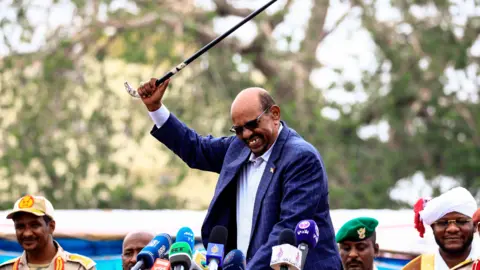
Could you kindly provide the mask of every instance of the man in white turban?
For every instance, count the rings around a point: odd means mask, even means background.
[[[472,218],[478,207],[476,201],[469,191],[461,187],[457,187],[452,189],[441,195],[433,199],[421,199],[414,205],[415,219],[415,227],[423,238],[425,231],[424,225],[431,226],[435,240],[439,247],[435,254],[424,254],[419,256],[406,265],[403,269],[408,270],[445,270],[464,265],[476,259],[480,256],[472,245],[475,229],[474,223]]]

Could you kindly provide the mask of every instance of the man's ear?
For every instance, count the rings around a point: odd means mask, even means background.
[[[375,256],[378,256],[379,251],[379,247],[378,243],[375,243],[374,248]]]
[[[276,120],[280,120],[280,107],[276,105],[272,105],[271,109],[270,107],[270,112],[272,116],[273,119]]]
[[[55,230],[56,224],[54,220],[51,220],[48,225],[50,234],[54,234],[53,233]]]

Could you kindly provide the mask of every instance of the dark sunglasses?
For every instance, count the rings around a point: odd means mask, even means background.
[[[230,132],[235,133],[238,135],[243,134],[244,128],[248,129],[252,131],[259,126],[258,125],[260,119],[264,114],[270,110],[271,106],[270,106],[259,115],[256,119],[249,121],[242,126],[233,126],[231,127]]]

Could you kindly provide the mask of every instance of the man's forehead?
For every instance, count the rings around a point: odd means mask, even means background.
[[[124,250],[140,250],[144,248],[148,243],[149,242],[135,241],[131,241],[127,243],[125,243],[124,248]]]
[[[13,219],[14,223],[23,222],[27,222],[38,221],[44,218],[42,217],[44,216],[37,216],[30,213],[21,212],[14,214]]]
[[[445,220],[453,218],[470,218],[469,216],[456,212],[451,212],[444,215],[444,216],[439,219],[440,220]]]
[[[124,240],[123,245],[124,249],[131,248],[133,249],[137,246],[141,246],[142,249],[145,246],[153,239],[153,235],[145,232],[138,232],[136,233],[132,233],[127,235]]]

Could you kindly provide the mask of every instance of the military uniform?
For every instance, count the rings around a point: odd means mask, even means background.
[[[57,252],[50,262],[49,264],[41,265],[31,264],[27,262],[27,256],[25,250],[21,256],[0,264],[0,270],[95,270],[96,263],[91,259],[87,257],[65,251],[57,242],[53,240]],[[21,212],[32,214],[39,217],[43,216],[47,216],[53,220],[54,220],[54,209],[51,203],[45,198],[41,196],[34,196],[28,195],[23,197],[16,202],[12,211],[7,216],[8,220],[14,218],[15,214]]]
[[[26,254],[25,252],[19,257],[10,260],[0,264],[0,270],[66,270],[95,270],[96,263],[91,259],[87,257],[76,254],[73,254],[66,251],[55,241],[55,245],[57,248],[57,252],[55,256],[52,260],[49,265],[33,265],[28,263],[26,259]]]

